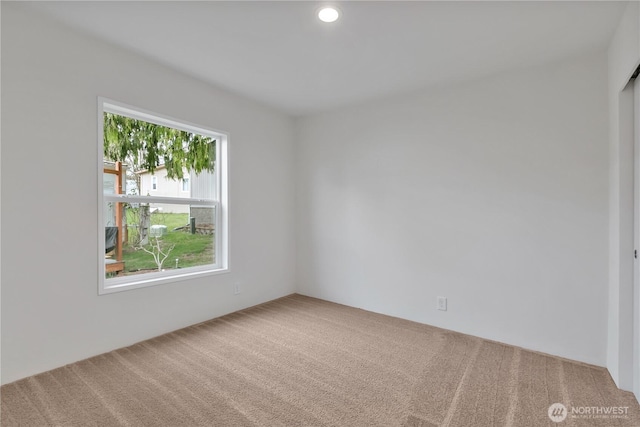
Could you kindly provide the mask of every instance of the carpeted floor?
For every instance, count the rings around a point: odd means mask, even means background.
[[[618,391],[606,370],[411,322],[298,295],[292,295],[7,385],[1,387],[1,426],[284,426],[505,426],[640,426],[640,408],[631,393]],[[566,405],[570,415],[557,425],[548,416],[549,405],[556,402]],[[585,415],[586,408],[615,408],[619,418]],[[572,408],[582,411],[581,418],[571,414]]]

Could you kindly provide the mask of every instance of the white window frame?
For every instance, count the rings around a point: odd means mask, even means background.
[[[157,191],[157,176],[153,175],[151,177],[151,191]]]
[[[190,185],[191,185],[189,176],[186,176],[181,179],[181,192],[190,192]],[[185,182],[187,187],[185,190]]]
[[[229,272],[228,244],[229,240],[228,175],[228,148],[229,134],[224,132],[178,120],[102,97],[98,97],[98,238],[98,294],[101,295],[158,285]],[[104,112],[117,114],[160,125],[208,136],[216,140],[216,193],[218,197],[214,200],[121,194],[107,195],[103,194],[104,136]],[[105,278],[105,269],[104,204],[111,202],[184,204],[215,207],[215,264],[184,268],[178,271],[174,270],[110,278]]]

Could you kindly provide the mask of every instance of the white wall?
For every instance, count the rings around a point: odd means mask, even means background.
[[[637,347],[640,338],[640,325],[637,320],[634,339],[634,300],[637,317],[640,289],[633,290],[633,259],[631,255],[633,248],[633,154],[634,120],[638,113],[634,113],[633,98],[633,88],[626,85],[640,61],[640,8],[637,2],[629,2],[615,33],[608,51],[608,60],[609,130],[609,158],[610,162],[609,209],[610,224],[609,229],[609,274],[607,367],[617,385],[624,390],[634,390],[636,396],[640,401],[640,355],[633,355],[633,343],[635,338]]]
[[[608,175],[606,54],[602,52],[563,62],[515,72],[435,91],[424,91],[304,118],[298,122],[296,138],[298,286],[301,293],[599,365],[606,364],[607,306],[607,197]],[[449,311],[436,311],[436,296],[448,297]]]
[[[71,31],[25,11],[20,5],[2,2],[2,56],[2,304],[1,308],[2,362],[2,384],[294,292],[293,181],[293,119],[268,108],[207,85],[139,57]],[[181,283],[98,296],[97,187],[97,95],[205,126],[230,132],[230,273]],[[243,292],[235,297],[231,291],[236,280],[242,284]]]

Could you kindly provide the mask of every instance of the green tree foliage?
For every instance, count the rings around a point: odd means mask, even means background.
[[[146,170],[153,174],[157,166],[165,166],[168,178],[174,180],[183,178],[183,167],[198,174],[203,171],[213,171],[215,164],[215,140],[209,137],[159,125],[111,113],[104,113],[104,155],[105,159],[127,163],[133,171]]]

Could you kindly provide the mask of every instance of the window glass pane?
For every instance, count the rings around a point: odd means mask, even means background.
[[[175,277],[190,277],[194,274],[206,274],[227,271],[227,257],[225,249],[216,245],[226,245],[224,233],[228,224],[219,203],[226,203],[226,187],[219,189],[218,175],[225,170],[225,163],[218,168],[217,161],[225,161],[227,139],[226,135],[170,119],[161,118],[134,109],[105,102],[101,111],[103,122],[102,142],[103,168],[103,206],[100,230],[104,229],[104,246],[100,237],[100,247],[105,246],[104,253],[99,253],[100,264],[104,258],[105,273],[100,282],[100,292],[124,290],[128,286],[138,287],[164,283]],[[113,197],[114,193],[137,197]]]
[[[179,270],[184,268],[215,264],[215,207],[205,206],[151,203],[152,204],[125,204],[125,223],[123,227],[122,260],[117,260],[115,243],[109,243],[109,232],[117,234],[117,227],[112,227],[115,231],[107,227],[105,233],[107,251],[112,246],[114,251],[106,254],[106,277],[123,276],[162,271]],[[119,271],[109,271],[119,267]],[[117,266],[108,266],[119,262]]]
[[[103,173],[103,193],[106,194],[115,194],[116,192],[116,175],[108,173]]]
[[[106,226],[116,226],[116,221],[115,208],[114,203],[103,203],[103,221]],[[108,173],[103,173],[103,194],[116,194],[116,175]]]
[[[125,190],[126,188],[125,194],[130,195],[140,195],[140,191],[139,190],[137,181],[129,176],[126,177],[125,186]]]

